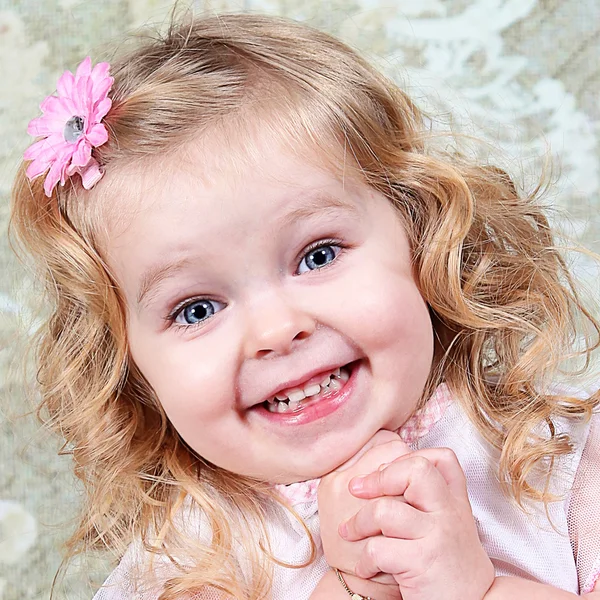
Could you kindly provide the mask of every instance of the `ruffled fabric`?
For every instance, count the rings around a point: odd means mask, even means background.
[[[397,432],[403,441],[410,445],[416,443],[416,441],[429,433],[432,427],[442,419],[448,407],[452,404],[453,400],[447,385],[442,382],[436,389],[432,396],[425,405],[406,421],[402,427]]]
[[[314,479],[310,480],[286,485],[281,484],[274,486],[277,491],[288,503],[294,507],[310,503],[315,502],[317,497],[317,491],[320,479]]]

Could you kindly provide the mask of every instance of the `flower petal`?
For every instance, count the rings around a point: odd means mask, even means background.
[[[71,160],[71,165],[77,167],[83,167],[87,165],[91,158],[91,154],[92,146],[83,139],[77,145],[76,149],[73,154]]]
[[[95,84],[100,82],[110,77],[109,76],[110,64],[107,62],[101,62],[96,64],[91,72],[91,77]]]
[[[65,120],[48,117],[45,115],[32,119],[29,123],[27,129],[27,133],[33,137],[48,136],[61,131],[64,127]]]
[[[84,116],[79,114],[82,112],[79,102],[70,97],[65,98],[60,98],[60,101],[63,107],[64,113],[66,115],[68,115],[64,122],[65,124],[72,116]]]
[[[23,154],[24,159],[27,160],[37,159],[48,147],[48,143],[46,138],[34,143],[27,148]]]
[[[91,58],[88,56],[78,65],[75,76],[76,82],[81,78],[90,76],[91,72]]]
[[[53,160],[58,156],[64,153],[69,145],[60,135],[53,135],[52,136],[44,138],[36,142],[26,149],[23,156],[27,160],[35,159],[46,160]]]
[[[59,79],[57,83],[57,90],[60,96],[67,97],[71,96],[74,84],[75,79],[71,71],[66,70]]]
[[[65,122],[72,116],[68,110],[64,103],[64,99],[51,95],[50,94],[42,103],[40,107],[43,112],[45,117],[58,118],[64,119]]]
[[[61,155],[57,158],[57,162],[61,164],[61,184],[64,185],[66,181],[67,177],[67,170],[70,164],[70,160],[74,152],[73,144],[70,144]]]
[[[91,117],[93,122],[96,123],[100,122],[108,112],[112,105],[112,100],[109,98],[105,98],[96,105]]]
[[[86,135],[86,139],[92,146],[96,147],[100,146],[105,143],[108,139],[108,132],[105,126],[100,123],[96,123]]]
[[[65,156],[66,158],[63,160],[69,160],[71,156],[75,149],[74,145],[64,140],[62,133],[59,135],[53,135],[45,139],[48,146],[47,154],[53,153],[57,157]]]
[[[104,99],[107,95],[115,79],[109,77],[105,79],[94,84],[93,94],[93,98],[94,104],[96,104]]]
[[[81,175],[83,187],[88,190],[100,180],[103,175],[103,173],[100,169],[99,165],[96,160],[92,159],[88,165],[88,166],[81,170]]]
[[[92,92],[92,80],[88,77],[81,77],[76,83],[74,94],[74,99],[79,110],[85,114],[79,115],[89,119],[90,117],[92,104],[92,100],[91,96]]]
[[[54,188],[58,183],[61,179],[61,176],[63,172],[63,165],[59,161],[55,161],[52,165],[44,182],[44,189],[47,196],[50,197],[52,196],[52,192]]]
[[[36,159],[31,162],[27,167],[26,172],[27,177],[32,180],[46,172],[52,163],[52,161],[45,161]]]

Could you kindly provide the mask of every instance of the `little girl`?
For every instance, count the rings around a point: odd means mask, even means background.
[[[74,75],[67,71],[28,128],[35,138],[13,190],[13,228],[20,243],[37,260],[52,308],[37,346],[43,411],[71,450],[87,495],[80,523],[69,544],[73,552],[110,548],[121,560],[96,600],[341,599],[467,600],[600,598],[600,509],[596,496],[600,484],[598,396],[573,393],[552,383],[558,368],[579,343],[586,358],[596,346],[577,332],[585,320],[597,334],[599,325],[580,304],[537,199],[519,194],[503,171],[429,148],[422,116],[408,97],[341,42],[302,25],[270,17],[227,15],[173,25],[163,39],[144,40],[138,49],[111,65],[83,60]]]

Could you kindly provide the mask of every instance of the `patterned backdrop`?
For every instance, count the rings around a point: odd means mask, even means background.
[[[192,3],[197,11],[248,10],[276,13],[304,20],[335,33],[363,52],[409,91],[432,117],[435,126],[470,132],[491,142],[502,165],[528,182],[548,154],[554,158],[556,182],[549,200],[558,209],[553,219],[575,242],[599,252],[600,214],[599,107],[600,75],[600,1],[594,0],[248,0],[243,2],[209,0]],[[5,232],[8,220],[10,187],[20,155],[29,142],[25,131],[28,120],[38,114],[38,104],[53,89],[62,70],[74,67],[87,53],[95,60],[110,57],[111,49],[124,33],[148,23],[164,23],[172,2],[157,0],[107,0],[98,2],[70,0],[0,0],[0,228],[0,395],[0,600],[48,599],[52,578],[60,562],[60,544],[72,527],[79,493],[70,473],[70,458],[57,456],[60,443],[40,430],[34,418],[25,416],[33,394],[26,392],[20,367],[23,344],[35,324],[34,297],[27,271],[11,254]],[[75,564],[56,597],[72,600],[91,598],[108,565],[95,558],[88,564]],[[572,258],[578,278],[586,283],[593,297],[598,297],[600,277],[587,258]]]

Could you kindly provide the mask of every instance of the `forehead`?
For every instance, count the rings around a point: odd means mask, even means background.
[[[226,141],[221,138],[214,144],[201,137],[197,143],[191,143],[162,159],[128,166],[118,177],[113,173],[101,201],[111,203],[110,218],[106,218],[102,245],[102,252],[116,279],[129,297],[139,299],[154,282],[162,279],[164,274],[192,268],[198,271],[202,262],[204,274],[221,272],[240,248],[268,249],[270,240],[285,239],[294,232],[305,231],[304,236],[317,227],[332,227],[341,219],[364,220],[366,208],[363,201],[365,189],[350,178],[341,177],[316,162],[317,153],[307,156],[268,139],[259,140],[251,151],[229,154],[215,150]]]
[[[159,212],[165,208],[173,211],[202,190],[218,197],[232,197],[243,194],[252,182],[256,192],[270,194],[287,188],[290,196],[301,198],[307,192],[322,190],[325,198],[330,187],[340,185],[345,189],[355,187],[361,180],[359,169],[343,156],[343,148],[334,142],[314,143],[305,136],[286,136],[273,126],[242,133],[231,127],[216,127],[209,133],[203,133],[161,156],[151,156],[115,165],[109,164],[107,171],[90,200],[99,207],[101,218],[98,222],[97,233],[102,247],[130,227],[140,213]],[[318,202],[318,194],[309,193],[308,204]],[[227,207],[223,204],[213,207],[215,215]]]

